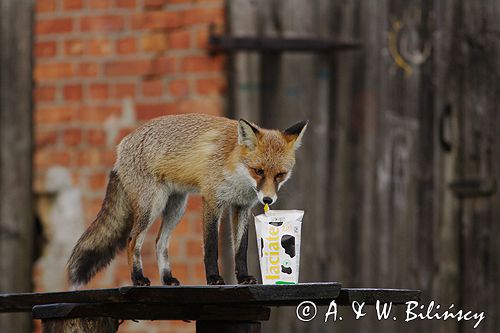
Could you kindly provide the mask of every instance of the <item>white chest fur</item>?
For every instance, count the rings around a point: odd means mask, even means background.
[[[217,192],[217,198],[222,201],[230,204],[243,205],[241,206],[253,205],[257,200],[256,187],[257,185],[255,181],[250,175],[247,169],[244,165],[240,164],[233,172],[225,172],[224,176],[224,180]]]

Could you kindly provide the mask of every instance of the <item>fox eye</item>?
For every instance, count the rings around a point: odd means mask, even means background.
[[[286,176],[286,172],[281,172],[277,174],[276,177],[277,178],[282,178]]]
[[[253,168],[253,170],[258,176],[262,176],[264,174],[264,170],[260,168]]]

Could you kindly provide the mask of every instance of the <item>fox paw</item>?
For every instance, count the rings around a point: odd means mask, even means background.
[[[250,284],[257,284],[257,280],[254,276],[248,275],[244,276],[238,276],[237,278],[238,284],[245,284],[243,285]]]
[[[180,283],[178,279],[174,277],[163,277],[163,284],[169,286],[176,286],[180,285]]]
[[[211,275],[207,277],[207,284],[210,285],[225,285],[225,283],[223,279],[220,275]]]
[[[149,279],[141,274],[135,273],[133,273],[132,276],[132,282],[134,286],[150,286],[151,283]]]

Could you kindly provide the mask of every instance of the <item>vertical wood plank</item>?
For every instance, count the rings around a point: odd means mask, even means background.
[[[260,112],[260,89],[261,85],[260,76],[260,58],[259,54],[252,52],[238,52],[229,55],[228,67],[229,79],[229,91],[228,116],[235,119],[243,118],[261,125]],[[228,31],[231,36],[257,36],[260,30],[259,19],[259,14],[262,0],[249,1],[245,0],[231,0],[226,3],[229,27]],[[260,278],[260,274],[257,251],[253,218],[249,223],[248,263],[249,273]],[[232,242],[225,241],[221,244],[227,244],[222,258],[224,275],[226,282],[235,281],[234,274],[234,268],[233,249],[228,246]],[[259,208],[255,208],[256,213]]]
[[[458,177],[459,167],[459,154],[460,150],[459,129],[461,84],[460,65],[458,54],[460,47],[460,41],[454,37],[461,24],[458,18],[460,3],[456,1],[444,1],[437,3],[435,7],[436,19],[436,30],[433,47],[434,77],[435,83],[434,119],[436,133],[434,144],[438,152],[434,165],[435,193],[433,197],[436,208],[435,222],[433,226],[433,245],[435,268],[430,270],[433,275],[432,288],[423,285],[430,298],[439,299],[441,304],[459,304],[460,293],[459,286],[459,255],[460,215],[459,202],[450,189],[449,184]],[[459,328],[458,324],[452,320],[441,323],[439,331],[434,325],[427,325],[430,330],[436,332],[456,332]],[[443,145],[442,139],[451,144],[451,148],[448,152]],[[451,110],[448,115],[446,109]]]
[[[31,72],[32,28],[32,0],[4,0],[0,6],[0,273],[0,292],[29,292],[32,287],[31,279],[33,218],[32,214],[31,171],[32,129],[31,116],[32,76]],[[10,332],[14,327],[16,332],[31,332],[31,320],[29,314],[0,314],[0,332]]]
[[[492,35],[492,31],[497,31],[500,27],[498,20],[500,8],[495,1],[474,2],[462,1],[460,16],[463,30],[461,50],[462,72],[461,108],[462,112],[461,134],[462,138],[460,177],[464,180],[476,179],[481,182],[498,182],[500,175],[498,171],[498,143],[499,123],[491,121],[498,118],[498,107],[500,100],[498,82],[500,78],[499,66],[500,44],[497,36]],[[500,325],[498,302],[499,291],[496,285],[499,278],[500,266],[499,261],[495,259],[499,253],[497,244],[500,239],[498,231],[498,212],[500,204],[498,191],[493,195],[465,197],[461,199],[461,256],[461,307],[484,310],[490,320],[486,320],[476,331],[481,332],[492,332]]]
[[[282,209],[305,209],[305,214],[302,233],[301,266],[300,281],[316,281],[320,279],[329,280],[323,275],[325,259],[328,255],[327,251],[318,251],[325,248],[325,208],[327,204],[328,184],[323,181],[327,176],[326,162],[328,158],[329,94],[329,59],[321,59],[314,53],[297,54],[284,52],[283,54],[264,54],[262,58],[262,75],[261,116],[266,127],[283,129],[298,121],[308,119],[310,124],[302,146],[297,152],[297,163],[294,170],[294,177],[280,190],[277,206]],[[330,22],[327,18],[331,13],[324,1],[321,9],[319,1],[292,0],[294,1],[268,1],[262,13],[263,31],[266,36],[297,37],[318,37],[321,26],[324,37],[327,33]],[[277,332],[289,332],[318,331],[322,325],[318,322],[302,323],[297,320],[294,309],[277,309],[273,312],[271,321],[263,324],[265,330]]]

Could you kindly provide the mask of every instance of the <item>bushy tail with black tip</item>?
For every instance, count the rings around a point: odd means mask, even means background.
[[[119,250],[125,249],[132,225],[131,216],[131,209],[129,201],[122,185],[115,170],[110,173],[110,177],[103,204],[96,218],[93,222],[80,238],[75,246],[69,259],[67,267],[68,271],[69,281],[74,288],[87,284],[94,275],[100,270],[108,265]]]

